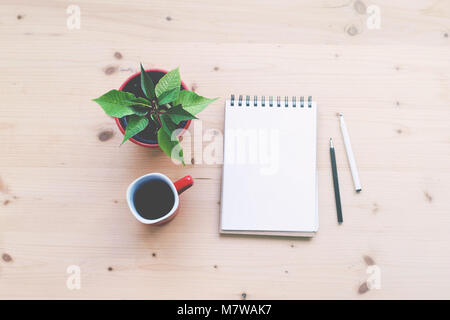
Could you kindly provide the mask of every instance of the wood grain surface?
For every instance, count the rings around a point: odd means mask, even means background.
[[[1,0],[0,5],[0,99],[0,298],[127,299],[209,298],[214,299],[341,299],[450,298],[450,1],[401,1],[351,0],[287,1],[236,0],[152,1],[111,1]],[[161,151],[127,143],[119,147],[122,137],[113,120],[90,100],[121,84],[138,69],[139,63],[168,70],[179,66],[184,83],[201,95],[221,98],[201,113],[189,131],[215,129],[223,133],[224,101],[231,93],[258,95],[312,95],[319,105],[318,156],[320,229],[314,239],[226,236],[218,234],[221,175],[221,164],[204,164],[199,153],[192,156],[195,162],[185,167],[173,164]],[[162,172],[174,180],[190,173],[196,184],[182,195],[180,216],[161,228],[141,225],[129,212],[125,199],[126,186],[138,176],[151,172]],[[336,113],[345,114],[364,191],[355,194]],[[329,137],[335,140],[344,217],[343,225],[337,225],[328,148]],[[66,284],[70,264],[81,267],[81,289],[69,290]],[[368,28],[366,8],[371,5],[379,6],[381,22],[379,30]],[[80,30],[67,28],[68,4],[80,6]],[[367,289],[368,268],[375,264],[380,270],[380,289]]]

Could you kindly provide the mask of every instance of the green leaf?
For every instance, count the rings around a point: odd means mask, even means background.
[[[143,116],[147,115],[150,109],[148,107],[138,106],[137,107],[136,105],[131,107],[133,110],[135,115]]]
[[[156,97],[155,92],[155,87],[153,82],[150,77],[145,71],[142,65],[143,64],[140,64],[141,72],[141,88],[144,93],[149,99],[153,99]]]
[[[159,100],[160,100],[163,93],[174,90],[175,88],[176,95],[175,99],[177,98],[180,91],[181,80],[180,79],[179,69],[177,68],[173,70],[164,75],[159,81],[155,88],[156,95],[158,99]],[[160,102],[160,104],[164,104],[162,103]]]
[[[169,136],[171,136],[173,131],[174,131],[177,129],[177,125],[170,119],[171,118],[165,115],[167,114],[161,114],[159,117],[162,127],[166,132]]]
[[[182,121],[193,119],[197,119],[197,117],[196,117],[187,111],[183,109],[183,108],[180,104],[176,106],[171,108],[163,115],[167,115],[175,124],[179,124]]]
[[[150,102],[143,98],[139,97],[135,97],[135,95],[124,91],[115,90],[111,90],[100,97],[92,100],[99,104],[103,109],[105,113],[111,116],[120,118],[129,115],[134,114],[135,110],[130,107],[137,105],[141,106],[150,107]]]
[[[147,118],[135,115],[132,115],[127,118],[127,123],[126,130],[124,136],[124,138],[121,144],[122,144],[130,138],[142,131],[146,128],[149,122]]]
[[[189,112],[190,114],[195,115],[203,110],[207,106],[219,98],[211,99],[200,96],[195,93],[191,91],[184,90],[180,92],[178,97],[173,104],[174,106],[181,105],[183,109]]]
[[[179,161],[184,165],[185,164],[183,155],[183,151],[180,144],[179,143],[178,138],[174,137],[175,140],[171,141],[171,135],[167,134],[167,132],[162,128],[161,127],[158,131],[158,143],[161,149],[170,157],[175,159]]]
[[[174,88],[170,90],[165,92],[164,92],[159,96],[158,101],[160,105],[166,104],[172,102],[177,99],[180,89],[178,88]]]

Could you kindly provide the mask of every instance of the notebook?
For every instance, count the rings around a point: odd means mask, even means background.
[[[316,157],[317,121],[317,107],[312,98],[296,97],[260,97],[240,96],[236,99],[232,94],[231,98],[226,100],[225,113],[224,148],[224,161],[222,183],[222,194],[220,224],[220,233],[253,234],[285,236],[312,236],[318,231],[318,209]]]

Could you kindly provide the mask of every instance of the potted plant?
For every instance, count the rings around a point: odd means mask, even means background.
[[[178,138],[188,127],[192,119],[198,119],[194,116],[218,98],[211,99],[200,96],[194,92],[188,91],[186,86],[181,81],[178,68],[168,72],[156,69],[145,70],[140,64],[141,71],[130,77],[118,90],[114,89],[93,100],[101,106],[107,115],[114,117],[120,130],[124,135],[122,143],[129,140],[142,146],[151,147],[159,146],[167,155],[184,163],[183,154]]]

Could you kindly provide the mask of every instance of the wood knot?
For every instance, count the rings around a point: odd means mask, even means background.
[[[375,265],[375,262],[373,258],[367,255],[366,254],[363,258],[366,264],[370,266],[373,265]]]
[[[353,36],[357,35],[359,32],[359,31],[356,26],[352,24],[353,25],[347,26],[346,31],[348,35]]]
[[[369,286],[368,288],[367,282],[362,283],[359,287],[358,290],[359,295],[360,294],[363,294],[369,291]]]
[[[114,55],[115,58],[119,60],[123,58],[122,54],[119,52],[115,52]]]
[[[247,294],[244,292],[241,294],[242,300],[246,300]]]
[[[167,21],[172,21],[172,17],[168,16],[166,18]]]
[[[219,67],[217,66],[215,66],[214,69],[214,71],[219,71]]]
[[[366,6],[363,2],[358,0],[357,2],[356,0],[353,6],[355,11],[359,14],[366,14],[366,10],[367,10]]]
[[[11,256],[7,253],[5,253],[2,255],[2,259],[3,261],[9,263],[7,262],[12,262],[13,260]]]
[[[98,135],[98,139],[103,142],[104,142],[111,139],[114,135],[114,132],[111,130],[103,130],[105,131],[101,131]]]
[[[107,75],[111,75],[115,73],[117,71],[117,67],[115,66],[109,66],[104,69],[104,73]]]

